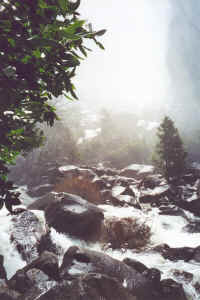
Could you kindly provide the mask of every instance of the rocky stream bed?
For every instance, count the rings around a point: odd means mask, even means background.
[[[138,165],[134,164],[122,170],[101,167],[92,167],[62,166],[55,172],[56,176],[54,184],[42,181],[40,186],[20,186],[22,205],[12,216],[4,207],[0,212],[0,299],[5,300],[146,300],[195,300],[200,299],[200,170],[195,166],[178,182],[173,182],[169,185],[160,174],[156,174],[152,166]]]

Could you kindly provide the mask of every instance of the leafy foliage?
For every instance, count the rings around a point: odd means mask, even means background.
[[[159,141],[156,146],[156,149],[153,160],[156,165],[159,169],[164,175],[169,182],[171,178],[178,178],[184,172],[185,168],[185,161],[187,154],[184,149],[182,140],[179,134],[178,129],[174,126],[174,122],[170,118],[166,116],[161,123],[158,129],[157,136],[158,134]]]
[[[77,10],[80,4],[80,0],[73,2],[66,0],[2,0],[0,6],[0,105],[0,193],[0,197],[5,200],[12,199],[9,191],[12,186],[6,182],[8,169],[6,164],[11,164],[19,153],[28,152],[31,148],[38,147],[43,141],[42,131],[37,128],[37,122],[44,122],[51,127],[57,118],[55,108],[48,103],[52,98],[62,95],[71,100],[77,99],[74,86],[72,82],[76,70],[83,58],[81,55],[86,56],[89,50],[85,45],[85,39],[92,39],[98,46],[103,47],[95,37],[102,35],[105,31],[94,32],[87,28],[85,21],[80,19]]]

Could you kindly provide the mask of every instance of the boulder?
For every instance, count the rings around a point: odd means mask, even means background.
[[[61,278],[69,280],[71,278],[75,279],[80,276],[88,274],[95,273],[103,274],[112,278],[115,278],[119,283],[124,284],[129,292],[133,295],[137,296],[141,300],[148,300],[151,293],[152,282],[149,279],[133,269],[126,264],[122,262],[112,258],[106,254],[95,251],[90,250],[76,247],[72,247],[65,253],[62,264],[60,270]]]
[[[27,291],[17,300],[39,300],[41,296],[46,295],[46,293],[54,287],[58,285],[56,282],[47,280],[47,278],[43,272],[39,270],[35,269],[33,269],[27,272],[32,274],[28,274],[33,278],[31,279],[33,284],[31,288],[27,289]],[[59,298],[61,299],[56,299],[59,300],[63,300],[66,298]],[[48,298],[49,300],[52,298]],[[63,295],[62,295],[63,297],[65,296]],[[35,282],[34,280],[35,278]]]
[[[189,233],[199,233],[200,231],[200,221],[192,221],[190,222],[186,225],[183,227],[183,230]]]
[[[128,195],[134,197],[135,197],[135,193],[131,187],[129,186],[127,186],[123,192],[122,191],[121,195]]]
[[[188,261],[192,259],[194,254],[195,248],[188,247],[172,248],[165,244],[161,244],[153,248],[153,250],[158,252],[166,259],[173,260],[171,261],[183,260],[187,262]]]
[[[150,165],[132,164],[125,168],[121,170],[121,171],[119,175],[121,176],[134,178],[141,179],[145,178],[146,176],[154,174],[155,170],[154,166]]]
[[[51,289],[46,293],[37,298],[39,300],[50,300],[48,299],[55,300],[98,300],[102,299],[117,300],[138,300],[135,296],[131,295],[129,291],[120,283],[115,279],[105,275],[96,273],[88,274],[81,276],[75,280],[71,284],[64,282],[58,286],[56,286]]]
[[[117,198],[118,197],[113,196],[112,191],[107,189],[105,191],[104,189],[101,193],[104,203],[107,204],[115,206],[123,206],[124,204],[124,202]]]
[[[169,206],[160,206],[159,209],[160,210],[159,214],[162,215],[178,216],[181,216],[187,219],[187,215],[185,214],[184,210],[180,208],[173,205],[173,206],[171,205],[167,205]]]
[[[181,281],[183,280],[188,283],[190,283],[193,279],[193,274],[182,270],[174,269],[176,270],[172,270],[173,275],[179,280]]]
[[[178,283],[172,279],[165,279],[161,281],[161,292],[157,299],[160,300],[160,299],[165,300],[187,300],[187,298],[183,289],[182,284]]]
[[[6,283],[5,280],[0,279],[0,299],[3,300],[20,300],[22,295],[16,291],[9,288]]]
[[[29,264],[22,269],[18,270],[15,274],[8,282],[9,287],[21,293],[24,293],[28,291],[33,285],[36,285],[41,282],[45,282],[49,280],[52,281],[56,281],[60,280],[59,270],[58,265],[58,260],[57,256],[52,253],[45,251],[40,257]]]
[[[155,174],[147,176],[143,179],[142,184],[145,190],[146,189],[153,189],[159,186],[165,185],[166,184],[166,180],[159,174]]]
[[[147,203],[158,202],[159,204],[159,200],[165,197],[168,197],[170,194],[171,193],[169,185],[166,184],[161,186],[156,187],[153,189],[143,190],[140,195],[140,202],[143,203]]]
[[[43,235],[41,239],[39,244],[38,245],[37,249],[40,255],[45,251],[47,251],[53,253],[57,255],[61,254],[62,250],[60,245],[59,247],[55,242],[52,241],[51,236],[51,230],[49,230],[46,235]]]
[[[182,177],[182,179],[183,179],[185,184],[187,184],[194,185],[197,179],[197,176],[195,174],[191,173],[186,173],[188,174],[184,174]]]
[[[113,218],[106,219],[104,223],[105,228],[101,240],[106,243],[110,243],[110,244],[113,249],[118,248],[128,248],[132,249],[144,247],[148,242],[150,238],[151,233],[150,231],[150,227],[145,224],[140,224],[137,219],[129,218],[123,218],[111,217]]]
[[[140,273],[144,273],[143,272],[148,270],[148,268],[142,263],[134,259],[128,258],[126,258],[122,261],[126,264],[132,268],[136,271]]]
[[[28,208],[30,210],[45,210],[49,204],[50,204],[55,201],[55,192],[52,192],[50,193],[46,195],[45,195],[39,199],[29,205]]]
[[[43,184],[45,185],[40,185],[32,188],[29,190],[28,191],[28,195],[30,195],[32,197],[40,197],[52,191],[54,187],[54,185],[52,184]]]
[[[87,240],[98,238],[98,233],[100,232],[102,220],[104,219],[103,211],[96,206],[88,202],[84,199],[76,195],[65,193],[61,193],[57,194],[54,194],[54,198],[45,209],[45,213],[46,219],[49,225],[53,227],[59,232],[65,233]]]
[[[200,261],[200,246],[199,246],[194,249],[194,253],[192,259],[193,260],[194,260],[199,263]]]
[[[180,201],[177,203],[177,207],[178,206],[193,213],[194,215],[199,216],[200,216],[200,198],[198,198],[198,199],[190,201],[190,202],[184,201]]]
[[[8,282],[8,284],[10,288],[19,292],[23,294],[31,288],[33,284],[32,280],[31,280],[23,269],[22,270],[18,270],[15,274]]]
[[[54,187],[54,191],[58,193],[63,192],[74,194],[86,199],[90,202],[96,204],[102,204],[103,200],[101,194],[101,190],[107,187],[106,183],[103,179],[99,179],[99,178],[92,170],[88,169],[79,168],[77,167],[73,169],[67,170],[69,169],[65,170],[63,166],[62,169],[63,167],[62,176],[55,185]],[[62,170],[61,167],[60,170]]]
[[[41,240],[42,236],[46,234],[48,230],[47,226],[40,220],[38,218],[33,212],[27,210],[18,215],[15,215],[12,219],[13,226],[12,227],[11,236],[10,238],[13,243],[14,244],[24,260],[29,263],[38,257],[38,252],[37,248]]]
[[[0,257],[0,280],[3,279],[3,280],[7,280],[7,276],[4,266],[4,258],[1,254]]]

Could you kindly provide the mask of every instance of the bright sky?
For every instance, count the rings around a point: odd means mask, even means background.
[[[107,29],[107,33],[100,39],[106,49],[105,51],[100,50],[91,44],[93,51],[81,66],[76,81],[77,90],[81,101],[87,101],[113,107],[130,106],[134,107],[136,102],[142,105],[151,105],[163,100],[166,96],[166,91],[168,84],[168,76],[165,62],[167,46],[167,31],[170,20],[170,6],[167,0],[99,0],[82,0],[80,8],[81,17],[91,22],[94,30]]]

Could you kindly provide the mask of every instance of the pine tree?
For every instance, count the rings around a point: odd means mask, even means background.
[[[184,148],[182,140],[179,134],[178,129],[174,126],[174,122],[166,115],[158,128],[157,135],[159,139],[158,143],[157,143],[155,152],[153,160],[155,164],[168,181],[172,178],[179,178],[183,173],[185,169],[186,162],[186,158],[187,154]]]

